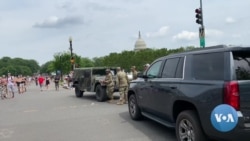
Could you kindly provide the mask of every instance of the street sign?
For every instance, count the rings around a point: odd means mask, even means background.
[[[200,46],[204,48],[205,46],[205,32],[204,27],[200,27],[199,30]]]
[[[204,48],[205,46],[205,37],[201,37],[200,40],[200,46]]]

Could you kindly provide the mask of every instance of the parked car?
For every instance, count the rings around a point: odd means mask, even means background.
[[[250,139],[250,47],[237,47],[215,46],[170,55],[156,59],[144,74],[140,75],[138,79],[131,82],[128,93],[128,106],[131,119],[138,120],[143,116],[165,125],[165,126],[175,128],[177,140],[180,141],[206,141],[212,139],[234,141],[242,141]],[[215,129],[211,122],[211,112],[220,104],[226,104],[231,106],[237,111],[238,121],[237,125],[233,130],[226,132],[221,132]]]

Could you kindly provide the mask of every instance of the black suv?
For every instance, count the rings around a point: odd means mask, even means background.
[[[178,141],[204,141],[212,139],[235,141],[239,140],[241,141],[250,139],[250,47],[237,47],[215,46],[202,49],[197,49],[180,53],[169,55],[158,59],[153,62],[146,72],[143,73],[138,79],[131,82],[128,94],[129,103],[128,106],[130,115],[132,119],[137,120],[144,116],[156,121],[166,126],[175,128],[176,134]],[[211,122],[211,114],[214,108],[221,104],[227,104],[233,107],[237,112],[238,118],[238,122],[236,126],[233,130],[226,132],[220,132],[214,128]]]

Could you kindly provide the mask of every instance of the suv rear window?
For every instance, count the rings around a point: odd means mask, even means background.
[[[194,79],[199,80],[224,80],[224,54],[223,52],[219,52],[217,53],[197,54],[193,56],[193,75]]]
[[[250,80],[250,51],[236,51],[238,52],[233,52],[233,55],[235,70],[237,80]]]

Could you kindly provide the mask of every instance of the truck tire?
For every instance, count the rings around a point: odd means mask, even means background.
[[[196,141],[207,141],[207,140],[202,128],[196,112],[192,110],[188,110],[180,113],[177,118],[176,125],[176,132],[177,140],[180,141],[185,141],[189,140]]]
[[[101,86],[102,85],[97,85],[96,88],[96,100],[100,102],[102,102],[106,100],[107,100],[106,88]]]
[[[76,97],[82,97],[83,95],[83,91],[82,91],[77,87],[75,87],[75,93]]]

